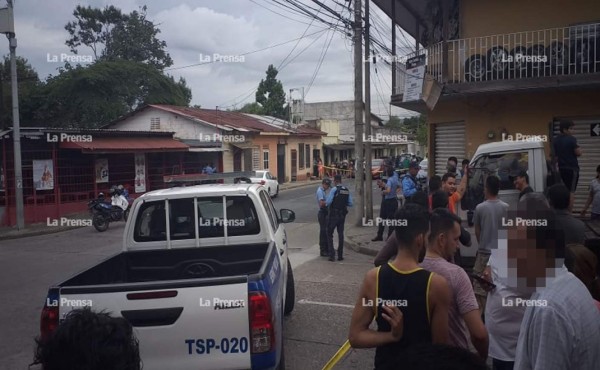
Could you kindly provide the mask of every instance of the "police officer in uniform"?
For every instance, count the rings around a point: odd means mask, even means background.
[[[327,236],[329,257],[329,261],[335,261],[335,251],[333,243],[333,232],[337,229],[339,241],[338,248],[338,261],[342,261],[343,259],[344,226],[346,214],[348,213],[347,208],[353,206],[352,198],[348,188],[342,185],[342,176],[338,174],[334,178],[334,183],[335,187],[332,188],[326,199],[326,206],[328,207],[327,228]]]
[[[377,236],[371,241],[384,241],[383,236],[386,224],[383,222],[392,220],[398,208],[398,201],[396,193],[400,183],[397,172],[390,167],[386,167],[386,174],[388,178],[386,183],[381,182],[377,184],[382,190],[382,196],[383,198],[380,211],[380,217]],[[388,229],[387,238],[392,234],[393,229],[388,223]]]
[[[317,195],[318,209],[318,220],[320,228],[319,238],[320,254],[323,258],[329,256],[328,248],[327,233],[327,215],[328,213],[326,205],[326,194],[327,190],[331,188],[331,179],[323,179],[322,184],[317,190],[316,197]]]

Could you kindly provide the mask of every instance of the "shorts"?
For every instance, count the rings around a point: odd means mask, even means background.
[[[562,181],[567,188],[571,193],[575,193],[577,186],[579,178],[579,169],[563,168],[559,170]]]

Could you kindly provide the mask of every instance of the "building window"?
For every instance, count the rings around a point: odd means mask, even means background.
[[[310,168],[311,163],[310,158],[311,160],[310,150],[310,146],[311,145],[307,144],[305,146],[305,153],[306,157],[305,161],[307,169],[308,168]]]
[[[160,119],[159,117],[155,117],[150,119],[150,129],[151,131],[160,130]]]
[[[269,168],[269,150],[267,149],[263,149],[263,169],[268,170]]]
[[[299,155],[298,154],[299,160],[299,169],[303,169],[304,167],[304,145],[305,144],[301,143],[297,145],[299,149],[298,151]]]
[[[255,170],[259,170],[260,162],[260,148],[258,147],[254,147],[253,150],[252,155],[253,153],[252,160],[252,169]]]

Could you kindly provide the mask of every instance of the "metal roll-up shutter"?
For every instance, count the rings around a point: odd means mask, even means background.
[[[465,123],[464,122],[437,124],[435,125],[434,144],[435,174],[441,176],[447,172],[447,161],[448,157],[453,156],[457,157],[458,161],[457,165],[460,168],[462,160],[465,158],[465,149],[466,145],[465,136]]]
[[[592,180],[596,175],[596,168],[600,163],[600,136],[592,136],[591,130],[596,124],[600,124],[600,118],[596,119],[574,120],[575,125],[572,131],[573,136],[577,139],[577,143],[581,147],[582,155],[578,159],[580,169],[579,180],[576,191],[573,211],[579,213],[583,207],[587,199],[589,192],[589,186]],[[560,134],[559,123],[555,121],[554,126],[554,135]]]

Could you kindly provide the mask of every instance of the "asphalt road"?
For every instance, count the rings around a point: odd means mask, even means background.
[[[284,332],[287,369],[295,370],[320,369],[346,340],[352,309],[362,277],[371,266],[371,258],[346,249],[344,261],[332,263],[318,256],[318,225],[316,221],[316,187],[306,187],[282,191],[274,201],[276,208],[291,208],[296,214],[296,222],[286,225],[290,251],[290,260],[293,267],[296,286],[296,302],[294,312],[285,318]],[[39,332],[39,321],[48,286],[61,281],[87,268],[120,251],[124,223],[114,223],[106,233],[99,233],[90,227],[41,236],[2,241],[0,249],[0,282],[1,302],[0,370],[27,369],[33,357],[34,338]],[[359,369],[372,368],[374,350],[353,350],[338,365],[335,369]],[[351,181],[348,186],[353,190]]]

